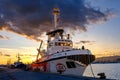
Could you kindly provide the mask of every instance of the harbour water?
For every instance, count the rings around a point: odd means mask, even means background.
[[[100,73],[104,72],[105,73],[107,78],[112,79],[120,80],[120,63],[108,63],[110,64],[106,63],[108,64],[93,64],[91,65],[94,73],[95,77],[98,77],[97,74]],[[88,66],[84,73],[84,76],[88,76],[93,77],[90,66]]]

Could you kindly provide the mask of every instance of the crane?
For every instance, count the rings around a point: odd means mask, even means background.
[[[43,41],[42,39],[39,47],[38,50],[37,48],[38,53],[36,57],[36,63],[38,60],[39,55],[42,55],[40,50],[43,42]]]

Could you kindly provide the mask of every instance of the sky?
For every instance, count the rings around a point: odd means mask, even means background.
[[[4,64],[8,61],[14,62],[16,60],[16,56],[19,52],[22,58],[22,61],[27,62],[34,61],[36,57],[34,56],[37,54],[37,50],[36,50],[39,46],[41,40],[45,40],[43,44],[42,49],[45,49],[46,46],[47,36],[45,35],[48,31],[53,29],[53,20],[52,9],[55,7],[59,7],[59,8],[61,12],[59,23],[59,27],[61,27],[65,29],[65,33],[70,33],[71,35],[71,39],[73,40],[75,49],[76,48],[81,48],[82,44],[83,45],[88,49],[90,49],[92,53],[98,57],[105,56],[116,55],[120,55],[120,36],[119,31],[120,33],[120,26],[119,28],[120,22],[120,0],[37,0],[33,2],[33,0],[0,0],[0,55],[1,61],[0,59],[0,64]]]

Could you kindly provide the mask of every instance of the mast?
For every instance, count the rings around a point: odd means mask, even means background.
[[[43,56],[41,54],[40,48],[41,49],[43,41],[44,40],[42,40],[38,49],[37,48],[38,53],[36,59],[37,62],[38,60],[39,55]]]
[[[58,25],[59,18],[60,12],[59,8],[53,8],[54,21],[54,28],[56,29]]]
[[[17,62],[20,62],[21,59],[19,54],[18,52],[17,58]]]
[[[55,9],[54,7],[52,13],[54,17],[54,30],[47,33],[48,37],[48,44],[47,49],[50,47],[49,44],[51,41],[52,36],[54,39],[56,34],[62,35],[61,34],[63,33],[63,29],[57,29],[58,25],[59,18],[60,12],[59,8],[55,7]]]

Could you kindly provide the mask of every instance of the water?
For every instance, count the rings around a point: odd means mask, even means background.
[[[115,79],[120,80],[120,63],[113,63],[115,64],[112,63],[110,64],[92,64],[93,71],[96,77],[98,77],[97,74],[103,72],[105,73],[107,78],[111,79]],[[84,73],[84,76],[88,76],[93,77],[90,67],[91,66],[88,66]]]

